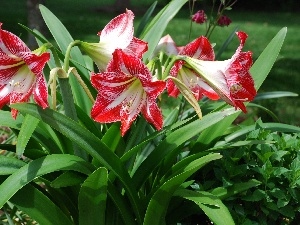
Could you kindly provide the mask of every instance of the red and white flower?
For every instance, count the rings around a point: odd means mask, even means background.
[[[2,22],[0,24],[0,108],[7,104],[29,101],[30,96],[33,95],[35,102],[45,109],[48,105],[48,94],[46,82],[43,73],[43,69],[46,63],[50,58],[50,54],[45,52],[43,53],[38,49],[33,53],[20,38],[9,32],[1,29]],[[13,109],[11,111],[13,117],[16,118],[17,114],[17,110]]]
[[[113,54],[113,58],[108,64],[106,72],[97,73],[93,73],[91,77],[91,81],[94,87],[98,90],[98,94],[95,103],[92,108],[91,113],[91,117],[96,121],[103,123],[108,123],[117,121],[121,121],[121,134],[124,135],[138,115],[141,112],[145,118],[149,123],[153,124],[156,129],[161,130],[163,123],[163,118],[161,112],[156,103],[157,96],[165,89],[165,81],[153,81],[151,73],[141,59],[133,55],[127,53],[120,49],[117,49]]]
[[[247,34],[243,32],[237,32],[236,34],[240,40],[240,44],[235,53],[230,59],[223,61],[210,61],[188,57],[185,60],[189,66],[195,70],[204,81],[218,93],[220,97],[228,103],[236,108],[240,108],[244,112],[246,112],[246,108],[244,102],[253,100],[256,94],[256,90],[254,86],[254,82],[249,70],[252,65],[252,53],[248,51],[249,52],[241,52],[247,38]]]
[[[80,42],[79,46],[87,55],[91,57],[96,64],[98,68],[101,72],[106,70],[106,66],[107,66],[112,57],[112,53],[117,49],[123,49],[126,53],[135,55],[138,57],[142,57],[142,54],[147,51],[148,48],[147,43],[133,36],[134,30],[133,24],[134,16],[133,12],[130,10],[126,10],[126,12],[118,16],[113,19],[106,25],[102,31],[98,32],[98,34],[100,37],[100,43],[94,43]]]
[[[200,100],[204,95],[213,100],[219,99],[218,94],[209,86],[207,82],[202,79],[191,67],[187,65],[185,61],[181,60],[175,61],[175,63],[170,72],[170,75],[175,77],[185,84],[185,86],[191,90],[196,100]],[[201,36],[190,43],[183,47],[177,47],[178,51],[178,55],[191,57],[195,59],[201,60],[210,61],[214,60],[215,56],[213,49],[207,38],[203,36]],[[173,97],[177,97],[180,92],[173,81],[170,78],[167,82],[167,86],[168,94]],[[169,42],[168,46],[172,46]]]

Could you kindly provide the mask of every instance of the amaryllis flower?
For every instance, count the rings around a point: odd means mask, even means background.
[[[92,108],[91,113],[91,117],[96,121],[103,123],[108,123],[117,121],[121,121],[121,134],[124,135],[138,115],[141,112],[145,118],[149,123],[153,124],[156,129],[161,130],[163,123],[163,118],[161,112],[156,103],[157,96],[165,89],[165,81],[153,81],[151,73],[141,59],[130,54],[125,53],[123,50],[118,49],[113,53],[113,57],[107,67],[107,71],[100,73],[93,73],[91,77],[91,81],[94,87],[98,90],[98,94],[95,103]]]
[[[213,100],[219,99],[218,95],[207,83],[207,82],[202,79],[190,66],[186,65],[186,62],[182,60],[175,61],[175,63],[170,72],[171,76],[175,77],[185,84],[185,86],[191,90],[196,100],[200,100],[204,95]],[[210,60],[208,61],[214,60],[215,57],[213,49],[207,38],[203,36],[201,36],[185,46],[177,49],[181,49],[177,54],[183,56],[188,56],[196,59],[205,60]],[[167,82],[167,86],[168,94],[173,97],[177,97],[180,92],[179,90],[173,81],[170,78]]]
[[[9,32],[1,29],[2,22],[0,25],[0,108],[7,104],[29,101],[30,96],[33,95],[35,102],[45,109],[48,105],[48,95],[46,82],[42,71],[46,63],[50,57],[50,53],[42,53],[46,49],[38,49],[34,52],[31,52],[30,50],[20,38]],[[13,109],[11,111],[13,117],[16,118],[17,114],[17,110]]]
[[[230,18],[225,15],[224,15],[220,16],[220,17],[217,22],[218,25],[221,26],[230,26],[228,25],[232,22]]]
[[[252,53],[248,51],[249,52],[242,52],[242,49],[245,43],[247,36],[247,34],[243,32],[238,32],[236,33],[240,40],[240,44],[232,58],[224,61],[209,61],[187,57],[185,60],[189,66],[193,68],[220,96],[224,100],[228,103],[236,108],[240,108],[244,112],[246,112],[246,108],[243,102],[250,101],[254,99],[256,92],[253,79],[250,74],[249,70],[252,64]]]
[[[200,10],[196,12],[192,17],[192,21],[193,21],[199,24],[203,24],[205,21],[206,23],[207,17],[204,11],[205,10]]]
[[[147,43],[133,36],[134,30],[133,23],[134,15],[131,10],[126,10],[126,12],[118,16],[113,19],[105,26],[103,30],[98,33],[100,37],[100,43],[94,43],[80,42],[79,47],[88,54],[96,64],[98,68],[101,72],[105,70],[108,63],[112,57],[112,53],[117,49],[122,49],[129,54],[135,55],[138,57],[142,57],[142,54],[147,51],[148,48]]]

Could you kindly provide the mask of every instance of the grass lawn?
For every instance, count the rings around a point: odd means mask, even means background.
[[[254,59],[256,59],[269,42],[282,27],[288,27],[288,31],[286,39],[278,59],[265,82],[259,91],[289,91],[300,93],[300,28],[300,15],[295,13],[267,12],[240,12],[233,10],[226,14],[232,19],[233,23],[228,27],[221,28],[217,27],[211,37],[211,42],[216,43],[215,49],[216,53],[230,33],[237,27],[242,30],[248,33],[249,37],[245,49],[253,52]],[[100,10],[102,5],[106,6],[112,3],[108,0],[76,0],[48,0],[45,5],[60,19],[70,32],[74,39],[79,39],[94,42],[98,42],[97,32],[103,28],[107,22],[117,15]],[[26,24],[26,1],[14,0],[2,2],[0,10],[0,21],[3,23],[2,28],[21,36],[26,41],[26,32],[16,24],[19,23]],[[262,102],[262,104],[268,107],[278,115],[282,122],[288,123],[296,125],[300,125],[300,97],[288,98],[275,99]],[[169,33],[179,45],[185,45],[188,41],[188,36],[190,23],[188,10],[182,10],[169,24],[166,33]],[[137,27],[140,21],[141,13],[147,9],[147,5],[153,0],[139,1],[132,1],[135,7],[140,6],[139,11],[136,11],[136,18],[135,22]],[[220,58],[229,58],[234,52],[238,44],[237,39],[234,39],[227,49]],[[204,33],[205,25],[193,24],[191,36],[192,39]]]

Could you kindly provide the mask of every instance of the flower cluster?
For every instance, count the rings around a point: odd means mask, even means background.
[[[160,109],[157,104],[157,97],[166,89],[170,96],[177,97],[182,89],[178,87],[174,79],[180,81],[183,86],[190,91],[197,101],[206,96],[212,100],[217,100],[221,98],[231,105],[246,112],[245,101],[252,101],[256,93],[253,80],[249,72],[252,62],[251,52],[242,52],[247,36],[244,32],[236,32],[241,44],[230,59],[223,61],[215,61],[215,54],[212,46],[207,38],[202,36],[179,48],[169,35],[163,37],[157,47],[156,52],[162,51],[171,58],[174,59],[169,71],[163,70],[168,74],[160,80],[149,69],[142,59],[143,54],[147,51],[148,47],[146,42],[135,37],[133,25],[134,15],[132,11],[126,9],[126,12],[112,19],[98,34],[100,38],[100,43],[89,43],[80,41],[78,47],[93,59],[99,70],[91,73],[90,79],[93,86],[98,92],[96,100],[91,110],[91,117],[96,121],[102,123],[121,122],[121,133],[123,137],[140,113],[159,131],[163,125],[163,117]],[[47,99],[48,95],[46,83],[42,70],[49,58],[49,54],[42,49],[31,52],[19,38],[11,33],[0,29],[0,107],[17,102],[27,102],[32,94],[37,103],[44,108],[48,106]],[[207,18],[203,11],[198,11],[198,15],[192,18],[196,23],[202,23]],[[12,109],[12,115],[16,118],[16,111]],[[223,17],[223,26],[227,23]]]

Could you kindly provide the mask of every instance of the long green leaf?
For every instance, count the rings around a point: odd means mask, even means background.
[[[15,158],[2,155],[0,155],[0,175],[8,175],[13,173],[20,168],[26,164],[26,163],[20,160]]]
[[[65,27],[57,17],[48,9],[45,6],[41,5],[39,6],[43,18],[46,24],[55,40],[59,47],[62,52],[65,53],[70,43],[74,41],[74,40]],[[70,76],[70,82],[75,99],[76,103],[87,112],[91,109],[91,103],[88,99],[83,89],[78,84],[77,80],[72,76]],[[85,61],[78,47],[73,47],[71,54],[71,58],[75,61],[82,65],[85,65]],[[89,75],[86,69],[81,69],[81,73],[87,78]]]
[[[40,121],[36,118],[30,115],[26,115],[23,122],[17,139],[16,150],[17,155],[20,156],[24,153],[26,146],[33,133],[39,122]]]
[[[119,211],[124,222],[124,224],[128,224],[133,225],[137,224],[135,219],[133,211],[128,203],[128,200],[124,198],[124,195],[122,195],[116,186],[116,185],[111,182],[109,178],[108,185],[108,193],[115,206]],[[111,223],[106,223],[109,224]]]
[[[139,199],[136,192],[132,182],[127,171],[124,167],[121,161],[106,145],[102,143],[100,139],[84,127],[64,115],[57,112],[48,108],[44,110],[34,104],[25,104],[14,104],[10,106],[15,108],[22,112],[27,113],[38,118],[39,119],[48,124],[68,138],[79,146],[93,157],[102,164],[104,165],[116,175],[122,182],[132,204],[133,209],[136,214],[137,218],[141,219],[139,211],[138,203]]]
[[[153,53],[163,33],[171,19],[176,15],[181,8],[188,0],[173,0],[167,5],[155,16],[151,22],[146,28],[140,37],[144,40],[148,42],[148,50],[144,55],[144,59],[148,59]]]
[[[208,192],[210,193],[222,200],[230,197],[237,194],[247,190],[253,187],[259,186],[262,183],[259,181],[254,179],[248,180],[250,181],[240,183],[236,183],[231,186],[227,187],[229,188],[219,187],[214,189]]]
[[[274,64],[279,53],[285,38],[287,30],[287,28],[282,28],[267,46],[255,62],[251,68],[250,71],[254,79],[255,84],[255,88],[258,90],[269,73],[273,65]],[[211,146],[211,144],[221,136],[222,136],[227,129],[232,123],[236,118],[239,115],[237,114],[226,118],[215,125],[204,131],[200,134],[198,138],[195,146],[193,152],[199,149],[204,150]]]
[[[202,167],[209,162],[223,157],[219,154],[209,154],[193,161],[185,166],[185,168],[182,173],[181,173],[165,182],[155,193],[152,197],[148,205],[146,212],[145,219],[143,224],[146,225],[159,224],[163,224],[163,223],[169,202],[174,193],[177,189],[185,180]]]
[[[142,18],[140,23],[135,33],[136,37],[139,37],[142,32],[145,28],[146,24],[148,23],[151,16],[152,15],[155,8],[157,4],[157,1],[155,1],[148,9],[147,11]]]
[[[52,202],[49,198],[31,184],[26,185],[13,196],[10,200],[14,205],[18,207],[18,209],[30,216],[30,217],[40,224],[45,225],[72,225],[74,224],[70,218],[65,214],[63,213],[61,209]]]
[[[86,174],[90,174],[92,171],[91,165],[80,158],[76,156],[71,155],[53,154],[33,161],[27,164],[19,169],[7,178],[0,186],[0,208],[20,189],[28,183],[34,179],[45,174],[60,170],[72,170],[80,172]]]
[[[273,91],[271,92],[266,92],[260,93],[255,97],[254,101],[256,101],[266,99],[278,98],[287,97],[296,97],[299,95],[296,93],[285,91]]]
[[[15,119],[13,119],[10,112],[6,111],[0,110],[0,125],[20,130],[24,117],[21,115],[17,115],[19,116]]]
[[[82,185],[80,190],[78,199],[79,211],[79,225],[101,224],[105,224],[105,214],[106,204],[107,192],[108,172],[106,168],[101,167],[92,173],[85,181]]]
[[[194,202],[201,208],[214,224],[219,225],[235,225],[235,224],[231,215],[229,211],[226,206],[222,203],[222,201],[215,196],[207,192],[201,191],[199,192],[187,190],[182,189],[182,190],[177,191],[176,194],[177,195],[184,198]]]
[[[254,130],[258,128],[257,127],[256,125],[250,125],[245,127],[244,127],[235,132],[232,133],[226,136],[223,141],[220,141],[216,143],[215,147],[221,146],[227,143],[229,143],[238,140],[245,137],[245,135]],[[258,125],[263,129],[280,132],[289,133],[300,133],[300,129],[298,126],[288,125],[290,124],[274,123],[262,123]]]
[[[226,117],[237,112],[233,108],[218,112],[212,113],[203,117],[202,120],[197,120],[190,123],[172,132],[153,150],[136,171],[133,177],[134,184],[137,188],[141,186],[152,172],[157,165],[164,159],[166,155],[179,146],[189,140],[193,137],[197,135],[206,128],[207,128],[220,121]]]
[[[85,177],[81,176],[82,175],[73,171],[66,171],[53,180],[50,185],[54,188],[59,188],[64,187],[77,185],[81,184],[84,180]]]
[[[50,129],[44,124],[39,122],[39,126],[35,130],[38,131],[33,133],[33,137],[43,145],[50,152],[56,153],[60,153],[61,151],[61,141],[56,135],[50,127]],[[20,113],[16,119],[13,119],[10,112],[6,111],[0,110],[0,125],[8,127],[19,130],[21,129],[23,121],[24,121],[24,118]],[[50,150],[52,149],[53,151]]]
[[[284,41],[287,32],[287,28],[285,27],[280,30],[267,46],[255,62],[251,68],[250,71],[254,79],[256,89],[258,90],[269,73],[277,58]]]

